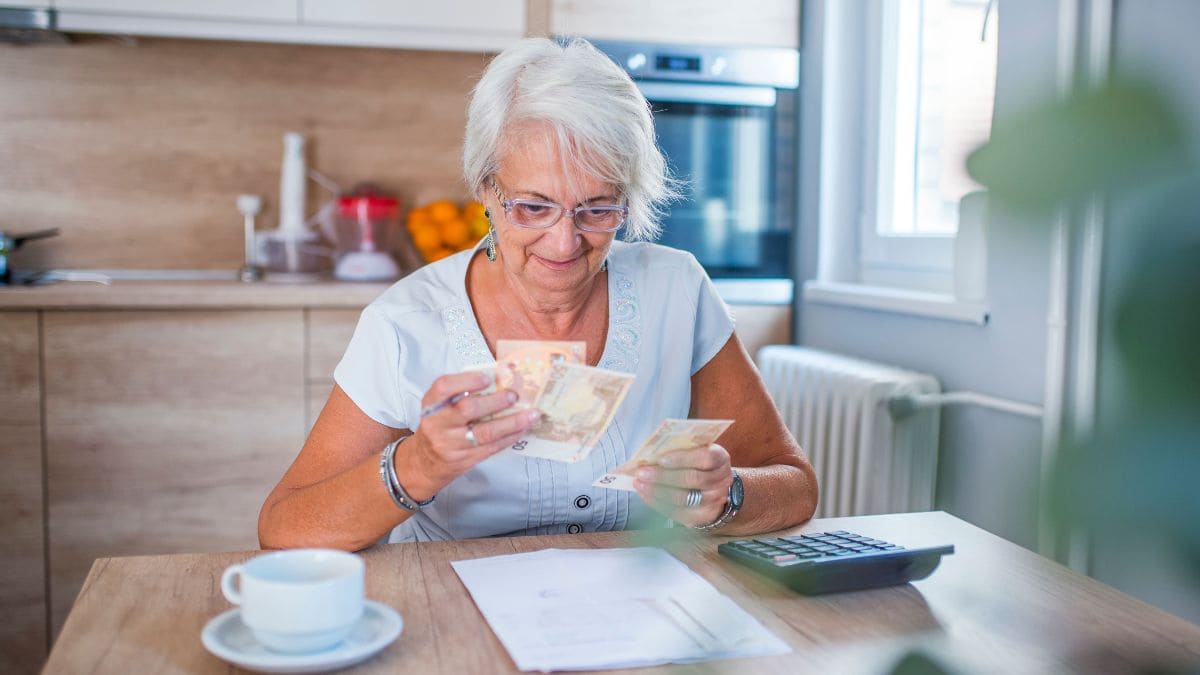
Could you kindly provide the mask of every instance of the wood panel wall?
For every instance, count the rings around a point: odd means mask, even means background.
[[[309,140],[308,162],[346,188],[367,180],[399,194],[406,206],[443,197],[467,197],[459,176],[460,148],[468,93],[490,57],[480,54],[167,39],[120,40],[101,36],[78,36],[75,45],[0,46],[0,230],[17,232],[59,226],[60,238],[32,243],[17,254],[18,267],[237,268],[242,262],[242,221],[234,203],[238,193],[260,193],[267,202],[258,228],[275,227],[283,132],[302,131]],[[310,210],[325,193],[310,182]]]

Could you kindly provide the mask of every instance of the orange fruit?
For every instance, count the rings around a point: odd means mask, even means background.
[[[476,240],[480,239],[488,233],[488,220],[482,216],[476,216],[474,217],[467,217],[467,221],[472,238]]]
[[[459,216],[459,208],[455,203],[449,200],[438,200],[428,204],[424,207],[427,211],[431,219],[437,222],[445,222],[450,220]]]
[[[442,237],[436,225],[432,223],[416,223],[410,227],[410,232],[415,247],[428,257],[428,253],[433,250],[442,246]]]
[[[441,223],[441,236],[444,243],[453,248],[458,248],[463,246],[470,242],[471,238],[471,231],[466,221],[459,217],[455,217]]]
[[[433,262],[446,257],[454,253],[454,251],[449,248],[439,247],[425,254],[426,260],[429,262]]]
[[[485,206],[481,203],[477,201],[470,201],[463,206],[463,216],[466,220],[470,221],[476,218],[483,219],[484,217]]]
[[[431,219],[427,210],[423,208],[417,208],[410,211],[408,214],[406,222],[407,226],[410,231],[419,224],[427,224],[431,222]]]

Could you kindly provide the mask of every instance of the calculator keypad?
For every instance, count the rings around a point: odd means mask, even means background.
[[[902,550],[903,547],[884,541],[845,531],[840,531],[773,538],[742,540],[731,542],[730,546],[735,549],[777,565],[789,565],[801,562],[874,553],[884,551]]]

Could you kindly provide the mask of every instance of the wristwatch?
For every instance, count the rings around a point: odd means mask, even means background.
[[[742,506],[744,499],[744,488],[743,483],[739,475],[736,471],[732,471],[732,475],[733,479],[729,489],[726,507],[721,515],[713,522],[706,525],[694,526],[694,529],[709,531],[718,529],[723,526],[735,517]]]

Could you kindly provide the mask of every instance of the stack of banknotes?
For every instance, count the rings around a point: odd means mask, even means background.
[[[512,451],[525,456],[567,462],[577,462],[584,459],[604,434],[633,383],[634,375],[587,366],[585,342],[501,340],[497,343],[496,365],[482,368],[492,374],[495,387],[512,389],[518,393],[517,407],[540,409],[543,418],[522,438],[511,446]],[[716,440],[733,421],[725,420],[667,419],[626,462],[612,472],[599,478],[594,486],[632,491],[633,475],[640,466],[656,463],[663,454],[674,450],[706,445]]]

